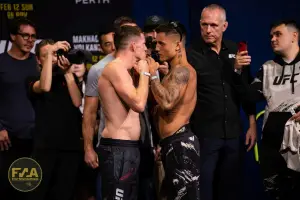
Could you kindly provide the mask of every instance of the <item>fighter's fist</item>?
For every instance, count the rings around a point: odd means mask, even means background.
[[[156,70],[157,71],[159,67],[159,63],[158,63],[151,57],[149,57],[145,60],[147,60],[149,67],[149,72],[152,74],[156,74]]]
[[[135,65],[135,69],[138,73],[145,72],[149,72],[149,66],[146,60],[142,60],[138,61],[138,62],[136,66]]]

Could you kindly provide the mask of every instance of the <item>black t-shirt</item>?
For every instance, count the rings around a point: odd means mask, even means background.
[[[38,94],[33,92],[32,88],[33,84],[40,78],[34,78],[29,81],[29,91],[31,95],[33,104],[34,102],[36,113],[36,127],[34,135],[34,144],[35,148],[45,148],[65,150],[79,150],[81,146],[80,147],[81,125],[81,119],[82,117],[79,108],[75,107],[72,102],[68,89],[66,81],[63,73],[57,73],[53,72],[52,83],[50,91]]]
[[[30,54],[28,58],[24,60],[18,60],[12,57],[6,52],[1,54],[0,55],[0,130],[6,129],[10,137],[14,137],[26,139],[27,138],[31,138],[35,120],[34,110],[30,101],[28,97],[27,92],[26,80],[30,77],[40,75],[37,66],[36,59],[34,54]]]

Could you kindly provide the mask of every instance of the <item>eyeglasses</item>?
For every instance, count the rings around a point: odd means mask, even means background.
[[[168,24],[171,25],[174,30],[180,35],[180,41],[182,41],[183,34],[181,29],[178,25],[177,22],[172,21]]]
[[[36,40],[37,39],[37,35],[35,34],[21,33],[20,32],[16,34],[20,35],[24,40],[28,40],[30,37],[32,40]]]

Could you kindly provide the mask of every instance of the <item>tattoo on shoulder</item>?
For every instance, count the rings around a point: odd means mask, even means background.
[[[171,79],[173,79],[174,80],[176,84],[185,84],[189,81],[190,75],[190,71],[185,67],[179,67],[175,69],[172,75]]]

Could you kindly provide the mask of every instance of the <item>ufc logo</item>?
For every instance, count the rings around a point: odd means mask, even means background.
[[[231,58],[236,58],[236,55],[234,54],[230,54],[229,53],[228,58],[233,59]]]
[[[296,83],[297,81],[296,79],[295,81],[295,76],[297,76],[300,74],[298,73],[296,74],[293,75],[293,76],[289,74],[285,74],[284,76],[276,76],[274,80],[273,85],[285,85],[286,81],[289,81],[291,83]]]
[[[116,192],[115,200],[123,200],[124,192],[124,190],[118,189],[117,187]]]

